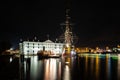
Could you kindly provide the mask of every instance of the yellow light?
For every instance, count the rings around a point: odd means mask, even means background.
[[[69,44],[66,44],[66,47],[69,47]]]

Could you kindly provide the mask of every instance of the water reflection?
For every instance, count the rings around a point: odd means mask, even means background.
[[[48,59],[38,60],[38,57],[37,56],[34,56],[30,57],[30,62],[31,63],[27,62],[27,57],[24,62],[21,63],[22,65],[21,69],[23,70],[20,70],[22,74],[23,74],[25,75],[21,75],[21,80],[40,80],[38,79],[47,80],[61,80],[61,63],[60,59],[54,59],[52,58]],[[23,67],[25,68],[22,68]]]
[[[116,56],[115,60],[114,57],[115,56],[108,54],[104,54],[106,55],[100,54],[102,55],[98,54],[82,54],[80,55],[79,56],[78,63],[78,67],[84,70],[79,71],[81,75],[82,80],[110,80],[114,79],[117,80],[117,76],[118,76],[120,76],[119,70],[120,68],[119,66],[120,66],[119,60],[120,62],[119,58],[117,62],[117,58],[120,56]],[[119,80],[120,78],[118,77],[118,79]],[[118,65],[116,65],[117,63]],[[82,74],[83,73],[85,74]]]
[[[12,62],[13,58],[11,56],[10,58],[10,62]]]
[[[96,56],[95,60],[96,58],[95,63],[95,72],[96,80],[99,80],[99,70],[100,72],[99,68],[100,64],[99,59],[99,55],[96,55]]]
[[[120,79],[120,54],[118,54],[118,65],[117,72],[118,80]]]
[[[85,68],[84,75],[88,75],[88,55],[85,55]],[[85,76],[84,76],[85,78],[87,77]]]
[[[116,79],[114,80],[120,79],[120,55],[115,56],[108,54],[103,55],[101,54],[82,54],[78,56],[80,57],[69,57],[55,58],[43,59],[39,60],[37,56],[32,56],[29,58],[25,58],[23,62],[19,63],[21,64],[20,69],[20,80],[76,80],[74,79],[81,80],[111,80]]]
[[[90,65],[91,63],[90,68],[90,72],[91,76],[95,76],[93,75],[94,73],[93,74],[94,66],[94,62],[95,64],[94,59],[92,56],[90,59]],[[86,64],[88,64],[87,62]]]
[[[57,75],[59,75],[60,68],[59,68],[59,62],[57,63],[57,60],[56,59],[49,59],[49,60],[45,60],[45,64],[44,65],[45,65],[45,70],[44,71],[45,73],[44,73],[45,75],[44,75],[44,80],[56,80],[57,79]],[[59,70],[59,71],[56,70]],[[58,74],[57,73],[58,72]],[[58,64],[58,65],[57,64]],[[58,66],[58,67],[57,66]]]
[[[70,80],[71,79],[70,76],[70,69],[68,65],[65,65],[64,72],[63,80]]]
[[[105,67],[106,70],[106,80],[110,80],[111,70],[111,59],[109,54],[107,54],[105,58],[106,62],[105,60],[106,68]]]
[[[71,61],[71,59],[72,58],[68,57],[63,58],[66,60],[62,62],[66,63],[64,65],[63,76],[63,80],[71,80],[70,76],[71,72],[70,74]]]

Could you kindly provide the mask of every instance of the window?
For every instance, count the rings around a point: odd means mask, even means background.
[[[29,53],[29,50],[26,51]]]

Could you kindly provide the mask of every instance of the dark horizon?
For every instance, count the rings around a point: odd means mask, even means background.
[[[57,0],[53,0],[51,1],[7,1],[3,1],[0,3],[0,7],[1,11],[0,16],[1,17],[0,22],[1,29],[0,30],[0,41],[9,40],[14,45],[18,45],[19,42],[21,38],[24,40],[31,39],[35,37],[35,36],[41,41],[43,41],[47,39],[47,35],[49,34],[51,40],[55,40],[57,38],[63,33],[63,29],[64,27],[60,25],[61,23],[65,22],[66,1],[67,0],[63,0],[55,1]],[[88,47],[103,46],[101,47],[109,46],[116,47],[119,43],[120,45],[120,36],[119,38],[120,32],[119,28],[120,24],[120,15],[118,2],[111,1],[107,2],[103,1],[95,1],[97,2],[90,1],[82,2],[84,1],[71,0],[70,3],[70,12],[69,14],[71,18],[71,22],[75,25],[72,26],[72,31],[77,35],[79,39],[77,43],[78,45],[79,46],[84,47]]]

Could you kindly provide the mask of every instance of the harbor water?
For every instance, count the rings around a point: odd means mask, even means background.
[[[24,56],[18,57],[4,56],[0,56],[0,79],[3,80],[120,80],[120,54],[93,54],[87,53],[89,54],[79,54],[78,56],[74,57],[69,57],[51,58],[42,58],[42,59],[37,56]]]
[[[22,80],[120,80],[120,54],[80,54],[76,57],[68,57],[54,58],[40,59],[36,56],[24,56],[24,60],[20,60],[19,65],[20,63],[19,68],[20,73],[19,76],[20,76],[19,79]]]

